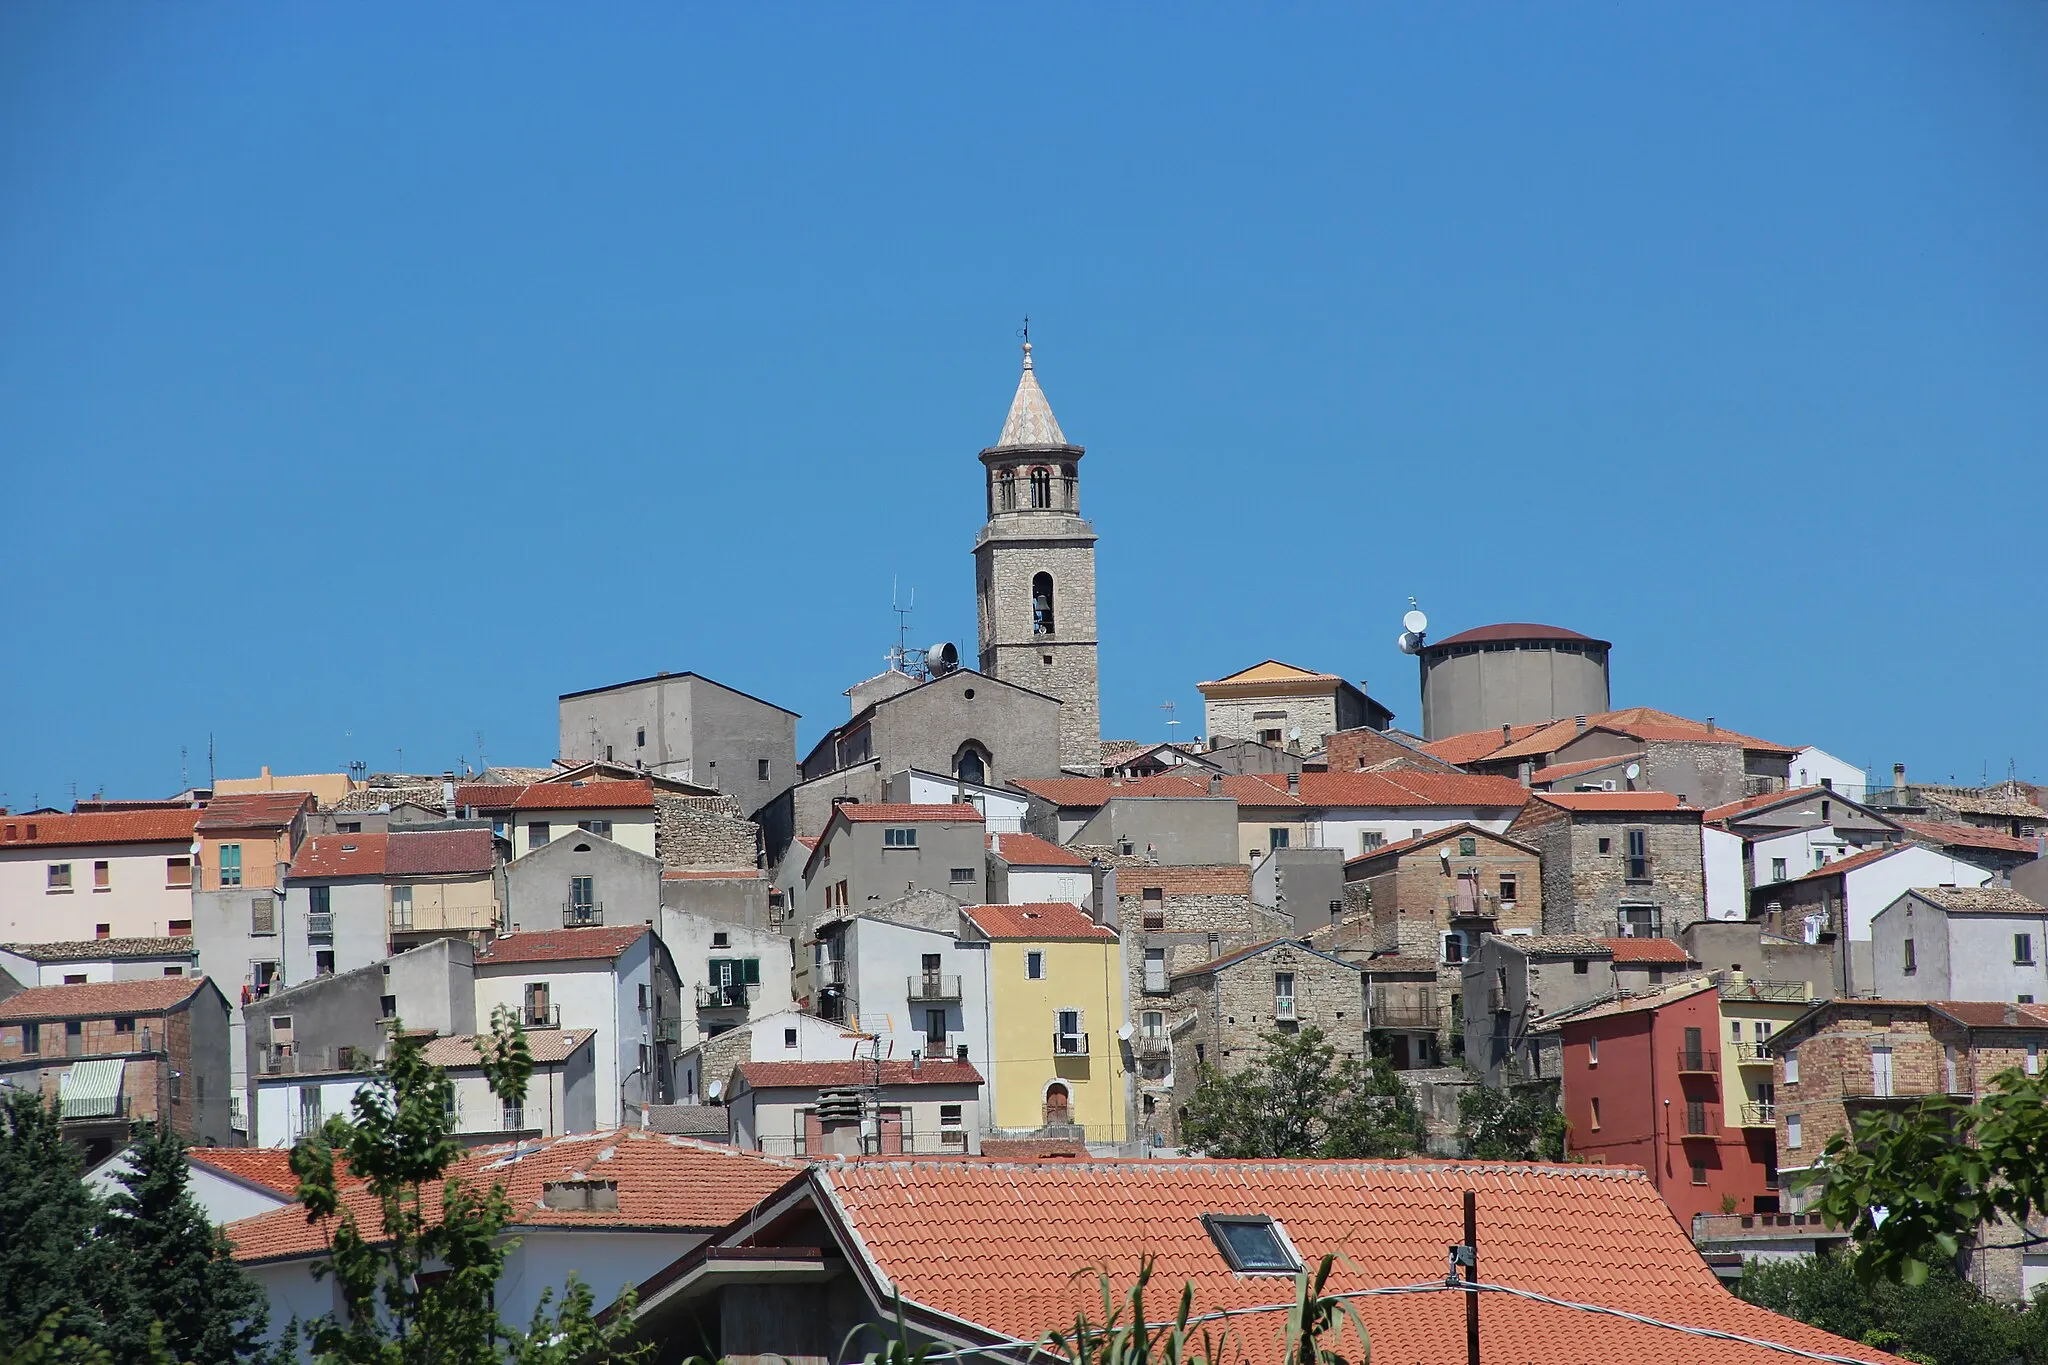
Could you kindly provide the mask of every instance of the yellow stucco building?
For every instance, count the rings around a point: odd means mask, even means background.
[[[1122,1142],[1128,1137],[1125,1076],[1119,1030],[1124,1019],[1124,977],[1119,936],[1070,903],[971,906],[965,916],[989,941],[989,1002],[992,1055],[986,1064],[992,1093],[991,1129],[1009,1133],[1031,1132],[1050,1125],[1079,1126],[1089,1142]]]

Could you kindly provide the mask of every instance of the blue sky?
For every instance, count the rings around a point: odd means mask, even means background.
[[[1105,733],[1164,738],[1163,700],[1199,730],[1198,682],[1271,655],[1356,678],[1417,724],[1414,665],[1392,647],[1409,594],[1441,634],[1494,620],[1547,620],[1615,640],[1616,704],[1651,704],[1925,777],[2046,776],[2048,416],[2048,7],[2033,3],[1254,7],[583,7],[441,4],[0,7],[0,500],[8,589],[0,597],[0,805],[170,793],[215,737],[221,773],[473,763],[547,760],[557,692],[691,668],[801,710],[808,744],[892,643],[891,581],[916,590],[915,638],[971,641],[979,465],[1015,385],[1017,322],[1029,312],[1045,387],[1070,438],[1087,445],[1082,502],[1098,528]]]

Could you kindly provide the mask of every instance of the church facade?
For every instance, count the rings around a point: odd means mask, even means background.
[[[997,443],[979,452],[985,472],[987,518],[975,545],[980,673],[1060,700],[1060,764],[1070,771],[1099,775],[1101,762],[1094,530],[1080,514],[1078,472],[1085,448],[1067,441],[1036,378],[1030,343],[1025,341],[1020,382]]]

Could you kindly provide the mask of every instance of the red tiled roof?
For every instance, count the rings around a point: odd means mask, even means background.
[[[203,811],[190,808],[177,810],[144,810],[68,815],[7,815],[0,819],[0,849],[17,845],[59,847],[129,843],[190,843]]]
[[[1543,624],[1518,622],[1496,624],[1472,628],[1425,646],[1432,649],[1471,644],[1528,640],[1573,641],[1611,646],[1611,642],[1600,640],[1568,629]]]
[[[1998,1002],[1975,1001],[1900,1002],[1929,1005],[1961,1023],[1973,1028],[2012,1027],[2048,1027],[2048,1010],[2038,1005],[2010,1005]],[[1873,1003],[1858,1001],[1846,1003]],[[2009,1020],[2007,1011],[2012,1012]]]
[[[1401,771],[1397,772],[1304,772],[1299,780],[1302,804],[1322,807],[1355,806],[1409,807],[1442,805],[1520,808],[1531,794],[1516,781],[1504,776]]]
[[[1620,766],[1641,759],[1642,753],[1634,753],[1593,758],[1546,766],[1535,771],[1531,776],[1532,783],[1549,783],[1610,767]]]
[[[990,939],[1038,940],[1117,939],[1114,931],[1094,921],[1086,911],[1066,902],[1008,905],[983,905],[966,907],[963,912]]]
[[[291,863],[288,875],[294,879],[365,877],[382,877],[385,871],[387,834],[353,834],[316,835],[303,843]]]
[[[747,1062],[735,1068],[753,1089],[782,1088],[827,1088],[862,1086],[876,1083],[876,1064],[865,1060],[804,1062]],[[909,1060],[890,1060],[880,1063],[880,1084],[887,1086],[927,1084],[934,1085],[982,1084],[983,1076],[972,1063],[937,1059],[914,1065]]]
[[[481,810],[576,810],[654,808],[653,782],[646,779],[589,781],[584,783],[540,782],[529,784],[467,784],[456,788],[456,805]]]
[[[1696,812],[1696,808],[1683,805],[1675,794],[1650,791],[1631,792],[1559,793],[1532,793],[1533,799],[1549,803],[1568,810],[1594,812]]]
[[[905,1299],[1027,1340],[1101,1310],[1100,1271],[1121,1295],[1149,1258],[1156,1287],[1191,1285],[1194,1313],[1287,1301],[1286,1280],[1232,1272],[1201,1220],[1204,1214],[1267,1215],[1277,1221],[1308,1264],[1335,1252],[1328,1293],[1442,1280],[1445,1246],[1461,1240],[1463,1193],[1475,1191],[1481,1264],[1488,1281],[1874,1363],[1896,1359],[1747,1303],[1722,1286],[1642,1170],[1631,1167],[1406,1161],[970,1161],[869,1159],[813,1169],[882,1279]],[[1584,1365],[1587,1361],[1654,1360],[1661,1365],[1777,1365],[1776,1352],[1497,1294],[1484,1300],[1481,1358],[1525,1365]],[[1441,1292],[1353,1299],[1378,1362],[1463,1360],[1465,1298]],[[1281,1313],[1228,1322],[1250,1365],[1279,1365]],[[1361,1355],[1355,1337],[1338,1348]]]
[[[1089,859],[1073,851],[1034,835],[1021,833],[988,835],[989,848],[1013,867],[1026,866],[1089,867]]]
[[[916,823],[921,822],[966,823],[982,824],[983,812],[968,803],[926,804],[890,803],[870,804],[846,803],[833,807],[834,813],[842,815],[850,822]]]
[[[1647,707],[1636,707],[1588,716],[1586,729],[1602,729],[1643,741],[1656,741],[1733,744],[1749,749],[1789,755],[1797,750],[1720,727],[1709,729],[1706,723]],[[1522,758],[1546,758],[1582,733],[1575,717],[1556,720],[1527,737],[1483,755],[1490,760]]]
[[[1917,838],[1947,846],[1970,847],[1993,851],[2030,854],[2038,852],[2034,841],[2013,836],[1998,831],[1967,825],[1933,821],[1899,820],[1900,824]]]
[[[1117,869],[1117,896],[1137,895],[1147,888],[1158,888],[1166,895],[1218,895],[1249,894],[1251,869],[1242,863],[1207,866],[1142,866]]]
[[[539,1065],[561,1063],[596,1035],[596,1029],[552,1029],[528,1028],[524,1032],[532,1060]],[[447,1069],[480,1066],[482,1059],[481,1043],[493,1035],[455,1035],[433,1038],[423,1043],[421,1056],[432,1065]]]
[[[1682,966],[1691,960],[1682,946],[1674,941],[1662,938],[1601,938],[1599,943],[1609,950],[1614,963],[1639,963]]]
[[[200,814],[197,828],[201,830],[235,830],[281,828],[289,826],[305,808],[314,802],[313,794],[304,792],[279,791],[229,794],[213,798]]]
[[[1704,812],[1703,819],[1708,822],[1724,821],[1748,812],[1790,801],[1800,800],[1809,795],[1826,790],[1818,786],[1765,793],[1709,808]]]
[[[1433,756],[1454,764],[1464,764],[1490,756],[1510,742],[1518,741],[1547,728],[1548,722],[1510,726],[1507,740],[1503,740],[1500,728],[1466,732],[1426,742],[1420,747]]]
[[[186,1001],[208,982],[204,976],[179,976],[108,982],[44,986],[25,989],[0,1002],[0,1022],[32,1021],[65,1018],[98,1018],[169,1011]]]
[[[1479,837],[1505,844],[1533,855],[1538,851],[1519,841],[1468,822],[1462,822],[1439,830],[1381,846],[1346,860],[1347,867],[1391,856],[1403,856],[1454,837]]]
[[[1088,1159],[1089,1154],[1084,1143],[1073,1140],[986,1137],[982,1139],[980,1155],[985,1159],[1034,1161],[1052,1159]]]
[[[1838,875],[1872,864],[1901,851],[1907,845],[1884,845],[1868,849],[1803,873],[1790,880],[1804,880]]]
[[[391,832],[387,849],[386,874],[393,876],[421,876],[489,873],[495,865],[495,847],[491,831],[482,829],[411,831],[399,830]]]
[[[283,1148],[230,1147],[226,1148],[194,1147],[186,1150],[188,1160],[263,1187],[289,1198],[296,1198],[298,1180],[289,1167],[290,1150]]]
[[[495,938],[474,957],[478,965],[548,961],[572,961],[616,958],[650,932],[649,925],[629,925],[516,931],[512,934]]]
[[[515,1228],[584,1226],[701,1229],[721,1228],[788,1183],[802,1171],[802,1165],[723,1145],[623,1128],[532,1143],[485,1147],[468,1154],[450,1170],[450,1177],[482,1185],[501,1182],[513,1211],[511,1221]],[[253,1262],[325,1254],[332,1221],[309,1224],[304,1210],[296,1204],[229,1224],[225,1229],[238,1261]],[[617,1182],[618,1211],[554,1210],[540,1205],[545,1184],[561,1180],[604,1180]],[[376,1202],[361,1182],[346,1186],[341,1197],[367,1238],[379,1239],[382,1223]]]

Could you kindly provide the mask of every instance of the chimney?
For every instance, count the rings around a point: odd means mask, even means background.
[[[458,813],[456,803],[456,787],[453,770],[446,770],[442,776],[442,791],[445,816],[456,819]]]
[[[2017,1004],[2007,1003],[2004,1007],[2004,1023],[2008,1026],[2015,1026],[2020,1022]]]
[[[1712,734],[1717,732],[1717,727],[1716,718],[1710,715],[1706,719],[1705,725],[1707,733]]]
[[[923,1058],[921,1050],[913,1049],[910,1056],[911,1068],[913,1074],[920,1072]]]
[[[1211,773],[1209,779],[1208,788],[1210,795],[1221,795],[1223,791],[1223,779],[1221,773]]]
[[[1512,742],[1512,725],[1504,722],[1501,728],[1502,734],[1502,745],[1505,747]]]
[[[1300,790],[1300,774],[1291,771],[1287,776],[1287,791],[1290,796],[1299,796]]]
[[[1904,763],[1894,763],[1893,768],[1893,790],[1896,795],[1903,799],[1906,789],[1906,772]]]
[[[1587,716],[1582,714],[1575,717],[1576,727],[1578,731],[1583,732],[1587,727]]]
[[[1517,776],[1519,782],[1525,787],[1531,786],[1533,781],[1534,764],[1532,760],[1525,759],[1518,765]]]

